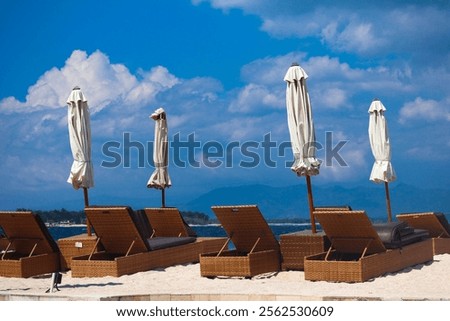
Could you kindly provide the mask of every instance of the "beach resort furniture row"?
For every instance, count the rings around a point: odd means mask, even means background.
[[[443,215],[436,213],[416,213],[399,215],[399,221],[386,224],[373,224],[364,211],[355,211],[348,207],[338,207],[316,208],[314,214],[324,233],[312,240],[322,239],[323,243],[313,251],[305,251],[312,236],[306,232],[285,236],[291,242],[289,246],[283,245],[283,235],[277,240],[256,205],[241,205],[237,206],[217,206],[211,207],[229,238],[200,238],[186,223],[176,208],[158,208],[133,211],[128,207],[86,207],[85,212],[95,232],[95,242],[88,238],[89,246],[85,246],[86,238],[76,237],[59,240],[57,245],[50,237],[47,229],[38,216],[30,212],[0,212],[0,276],[28,277],[62,270],[64,261],[71,267],[73,277],[119,276],[173,265],[200,262],[200,274],[205,277],[228,276],[251,277],[259,274],[277,272],[282,269],[285,258],[296,251],[304,265],[295,269],[304,270],[305,279],[339,282],[363,282],[386,273],[399,271],[407,267],[431,261],[436,250],[443,251],[450,242],[448,223]],[[441,223],[441,232],[428,230],[419,222],[427,217]],[[80,255],[65,257],[62,244],[71,242]],[[302,250],[291,250],[295,238],[300,239]],[[407,217],[419,217],[414,224],[406,221]],[[282,252],[290,246],[290,250]]]
[[[85,209],[86,214],[95,231],[95,236],[82,235],[57,241],[64,246],[59,246],[51,237],[48,230],[39,217],[31,212],[0,212],[0,276],[11,277],[28,277],[43,274],[59,272],[66,269],[70,266],[73,277],[85,277],[118,276],[181,264],[199,262],[199,254],[221,250],[226,239],[217,237],[196,237],[191,229],[184,222],[178,210],[164,208],[164,215],[167,220],[156,220],[152,226],[150,222],[151,217],[158,213],[160,209],[147,209],[139,211],[133,211],[127,206],[113,206],[111,207],[89,207]],[[76,256],[67,256],[77,252]]]

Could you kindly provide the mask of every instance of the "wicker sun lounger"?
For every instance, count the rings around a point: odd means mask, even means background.
[[[104,250],[87,255],[71,258],[72,277],[94,277],[111,276],[118,277],[123,275],[181,264],[199,262],[199,254],[216,250],[221,247],[225,239],[218,238],[210,241],[192,237],[157,237],[149,238],[152,230],[145,216],[141,211],[135,212],[128,207],[85,207],[86,215],[93,227]]]
[[[144,211],[153,230],[152,232],[153,236],[160,237],[175,237],[179,236],[183,237],[190,236],[197,236],[194,230],[186,223],[181,214],[177,208],[169,208],[145,208]]]
[[[423,212],[419,213],[405,213],[397,215],[397,220],[407,222],[411,227],[427,230],[432,238],[433,244],[433,251],[435,255],[441,254],[450,253],[450,226],[444,214],[435,212]]]
[[[328,250],[330,246],[330,242],[323,231],[312,234],[311,230],[304,230],[302,231],[294,232],[280,235],[280,247],[282,258],[282,270],[297,270],[304,271],[304,257],[311,255],[320,253]],[[316,206],[314,211],[336,211],[351,210],[351,207],[347,205],[341,206]]]
[[[242,205],[238,206],[213,206],[212,209],[221,223],[228,236],[227,243],[224,244],[224,248],[217,252],[200,255],[200,262],[201,276],[210,277],[223,276],[252,277],[259,274],[272,272],[276,272],[280,270],[280,255],[279,244],[261,213],[256,205]],[[233,242],[235,250],[224,250],[229,241]]]
[[[411,243],[412,234],[408,238],[408,245],[401,244],[400,248],[387,249],[377,232],[364,211],[325,211],[314,213],[331,242],[331,247],[327,252],[305,257],[305,280],[322,281],[349,282],[363,282],[386,273],[399,271],[409,266],[427,262],[433,259],[431,238],[423,239],[423,232],[418,237],[415,243]]]
[[[0,244],[0,276],[9,277],[20,277],[25,278],[59,271],[59,249],[40,217],[31,212],[0,212],[0,230],[4,235]]]

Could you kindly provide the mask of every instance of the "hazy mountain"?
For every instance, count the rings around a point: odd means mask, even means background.
[[[265,185],[251,185],[232,187],[217,188],[185,204],[182,209],[204,212],[209,215],[214,216],[210,208],[214,205],[229,205],[252,204],[258,205],[266,218],[309,218],[309,210],[305,183],[292,186],[282,187],[273,187]],[[369,187],[365,186],[350,188],[339,186],[313,186],[313,197],[315,206],[338,205],[349,205],[354,209],[365,209],[370,217],[383,219],[387,218],[384,184],[374,184]],[[404,184],[400,184],[390,188],[391,206],[393,215],[403,212],[434,211],[449,213],[450,205],[450,190],[439,189],[425,190]]]

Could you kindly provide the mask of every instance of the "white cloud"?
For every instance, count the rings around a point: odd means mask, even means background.
[[[431,121],[435,121],[442,120],[450,122],[450,99],[445,100],[447,101],[426,100],[418,96],[414,101],[405,103],[400,112],[400,122],[405,123],[410,120],[414,120],[418,121],[422,120]]]
[[[323,89],[322,95],[316,97],[316,102],[317,102],[321,105],[325,106],[328,108],[334,109],[341,108],[348,108],[347,94],[345,90],[338,88],[329,88],[324,90]]]
[[[60,108],[66,105],[67,98],[74,86],[80,86],[87,98],[92,113],[96,113],[109,105],[120,103],[126,105],[147,104],[151,102],[159,92],[169,89],[180,81],[165,68],[160,66],[155,67],[149,71],[140,71],[141,81],[122,64],[113,64],[104,53],[97,51],[89,55],[85,51],[75,50],[60,69],[55,67],[44,73],[28,91],[25,102],[21,102],[13,97],[9,97],[0,101],[0,110],[5,112],[20,111],[30,111],[45,108]]]
[[[170,74],[166,67],[158,66],[153,68],[148,72],[141,70],[140,69],[140,73],[143,78],[137,85],[128,92],[125,99],[125,103],[133,105],[138,104],[146,104],[150,103],[159,92],[166,90],[171,88],[181,82],[174,75]]]
[[[111,64],[108,57],[99,50],[90,55],[83,51],[75,50],[72,54],[66,61],[65,66],[59,69],[55,67],[40,77],[36,84],[29,88],[28,94],[26,98],[26,104],[33,107],[39,105],[53,108],[57,108],[66,105],[66,100],[72,88],[77,85],[81,87],[88,99],[90,107],[93,112],[100,110],[135,86],[137,81],[135,77],[129,73],[128,69],[124,66],[119,64]]]
[[[337,32],[331,35],[323,34],[325,41],[330,43],[339,50],[350,52],[367,53],[371,51],[384,45],[383,40],[378,38],[374,33],[374,27],[371,23],[355,22],[350,22],[344,29],[342,32]]]
[[[284,107],[284,105],[280,104],[281,100],[280,97],[278,97],[269,89],[263,86],[255,84],[248,84],[241,90],[236,98],[230,103],[228,111],[232,112],[245,113],[251,112],[255,112],[257,113],[266,108],[277,108]]]
[[[18,111],[22,111],[26,107],[25,103],[23,103],[18,100],[14,97],[7,97],[1,100],[0,101],[0,112],[9,113],[15,112]]]

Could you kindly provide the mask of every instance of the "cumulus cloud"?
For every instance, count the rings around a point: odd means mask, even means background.
[[[7,97],[1,100],[0,101],[0,112],[8,113],[9,112],[19,111],[23,109],[26,105],[25,103],[21,102],[14,97]]]
[[[351,21],[346,24],[343,30],[339,30],[335,24],[327,25],[322,31],[322,36],[325,42],[329,43],[334,48],[341,51],[361,53],[369,53],[385,45],[385,40],[376,36],[374,30],[374,25],[370,23]]]
[[[428,100],[418,97],[414,101],[408,102],[404,104],[400,111],[400,122],[405,123],[410,120],[414,120],[418,121],[422,120],[429,121],[434,121],[441,120],[445,121],[450,122],[450,100],[448,99],[445,101],[438,101],[430,99]]]
[[[320,101],[320,104],[329,108],[335,109],[340,108],[344,108],[348,107],[347,94],[348,93],[344,90],[339,88],[328,88],[324,90],[323,91],[322,95],[321,95],[317,97],[317,101]]]
[[[140,69],[140,75],[142,76],[142,80],[134,87],[130,89],[125,99],[125,103],[133,105],[140,103],[141,104],[146,104],[150,103],[153,98],[160,92],[165,90],[171,88],[180,82],[180,80],[170,73],[166,67],[158,66],[153,68],[147,72]]]
[[[98,112],[107,106],[113,104],[122,103],[126,105],[132,105],[150,103],[159,92],[167,90],[180,81],[165,68],[160,66],[155,67],[149,71],[140,71],[141,79],[130,73],[127,67],[121,64],[113,64],[103,52],[96,51],[89,56],[85,51],[75,50],[67,60],[62,68],[55,67],[44,73],[28,90],[25,102],[21,102],[13,97],[8,97],[0,101],[0,111],[12,112],[19,111],[25,111],[29,112],[37,109],[48,108],[53,109],[65,106],[68,95],[74,86],[80,86],[87,98],[92,113]]]
[[[284,107],[280,102],[281,99],[274,94],[270,89],[260,85],[254,84],[249,84],[242,89],[239,93],[236,99],[232,101],[229,107],[229,111],[234,112],[244,113],[253,112],[257,112],[262,109],[267,108],[274,108]]]

